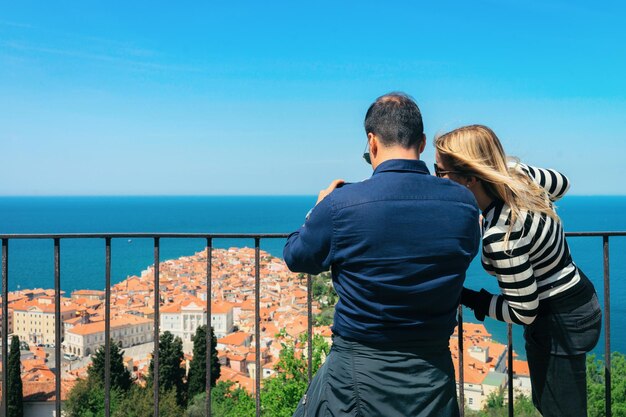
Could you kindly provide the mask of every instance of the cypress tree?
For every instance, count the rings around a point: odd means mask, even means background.
[[[119,389],[125,392],[130,389],[132,382],[131,375],[124,365],[123,358],[124,351],[121,350],[118,345],[111,340],[110,345],[110,384],[111,389]],[[106,350],[104,344],[97,349],[92,361],[92,363],[88,370],[89,381],[98,382],[104,386],[105,374],[105,354]]]
[[[20,343],[18,336],[13,336],[11,341],[9,358],[8,359],[8,379],[7,394],[6,392],[8,403],[8,417],[23,417],[23,396],[21,374]]]
[[[181,366],[184,359],[182,339],[175,337],[171,332],[166,331],[160,336],[159,343],[159,386],[161,390],[168,391],[175,388],[177,403],[181,406],[186,406],[187,394],[185,379],[185,369]],[[151,384],[154,380],[153,369],[153,360],[151,360],[150,367],[150,372],[148,380]]]
[[[206,332],[207,326],[204,325],[197,328],[196,332],[193,338],[193,357],[190,364],[190,368],[188,376],[188,398],[190,399],[199,394],[205,391],[206,385]],[[214,387],[221,372],[216,347],[216,337],[211,327],[211,356],[210,360],[211,366],[211,387]]]

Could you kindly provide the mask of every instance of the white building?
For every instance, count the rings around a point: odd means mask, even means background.
[[[513,385],[516,395],[522,394],[529,398],[532,398],[532,387],[530,377],[530,373],[527,361],[514,360],[513,363]]]
[[[161,308],[161,332],[168,331],[174,335],[179,337],[185,342],[191,341],[198,327],[206,324],[206,304],[196,297],[191,297],[181,301],[176,301]],[[232,332],[234,328],[233,311],[233,306],[225,302],[211,304],[211,324],[214,330],[216,338],[220,338]]]
[[[113,342],[124,348],[153,341],[154,324],[152,320],[130,315],[124,315],[112,319],[110,323],[110,332]],[[79,356],[87,356],[93,354],[101,346],[105,344],[105,321],[99,321],[86,324],[79,324],[70,329],[65,332],[65,338],[63,344],[63,349],[65,353],[72,354]]]
[[[216,338],[221,338],[234,331],[234,321],[233,308],[232,304],[225,302],[211,304],[211,324],[214,330]]]

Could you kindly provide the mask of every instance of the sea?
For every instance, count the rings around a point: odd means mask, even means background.
[[[0,197],[0,234],[111,233],[288,233],[297,229],[316,200],[316,196],[196,196],[82,197]],[[567,196],[558,203],[558,211],[566,231],[626,231],[626,196]],[[79,289],[104,289],[105,248],[103,239],[65,239],[60,242],[61,260],[61,288],[67,293]],[[11,240],[9,246],[9,290],[33,288],[54,288],[53,240]],[[610,238],[611,350],[626,353],[626,237]],[[112,281],[116,283],[130,276],[139,274],[154,262],[152,239],[119,239],[112,240]],[[602,237],[573,237],[568,239],[574,261],[592,279],[602,304],[604,298]],[[170,239],[160,241],[160,260],[165,260],[193,254],[205,248],[205,239]],[[497,281],[483,271],[477,257],[467,272],[466,286],[475,289],[484,288],[492,292],[498,291]],[[508,330],[505,324],[487,318],[485,326],[495,340],[506,344]],[[214,248],[254,247],[253,239],[217,239]],[[283,239],[261,239],[261,249],[282,258]],[[514,351],[524,360],[525,356],[521,326],[513,326]],[[476,322],[471,311],[464,310],[464,321]],[[595,351],[600,357],[605,352],[602,338]]]

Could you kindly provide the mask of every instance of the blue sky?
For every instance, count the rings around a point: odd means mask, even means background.
[[[571,194],[626,194],[626,31],[623,24],[626,6],[604,2],[601,8],[587,2],[567,1],[528,2],[514,1],[438,2],[318,2],[300,6],[293,2],[251,2],[214,4],[157,2],[20,2],[4,4],[0,21],[0,195],[314,194],[337,176],[355,182],[372,173],[360,156],[365,144],[363,116],[370,103],[381,94],[399,89],[413,95],[422,109],[429,145],[422,159],[432,165],[432,136],[464,124],[482,123],[494,128],[509,153],[531,164],[558,168],[572,178]]]

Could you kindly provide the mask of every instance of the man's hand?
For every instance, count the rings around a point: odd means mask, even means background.
[[[320,202],[328,195],[337,188],[345,183],[345,180],[341,179],[337,179],[333,181],[332,181],[330,185],[325,189],[320,191],[318,197],[316,204],[316,206]]]

